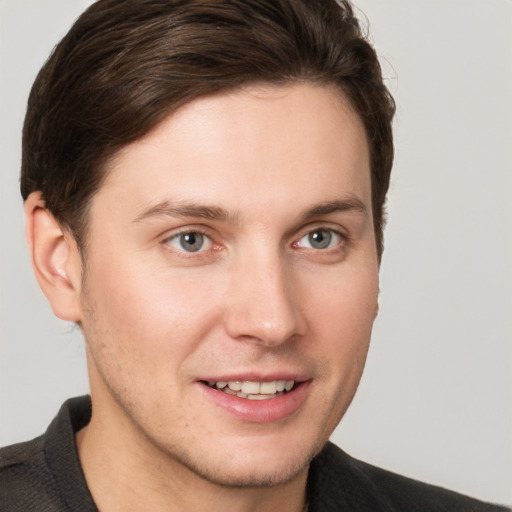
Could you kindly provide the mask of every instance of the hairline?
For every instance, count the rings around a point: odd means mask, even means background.
[[[342,108],[349,108],[357,117],[362,124],[365,136],[369,157],[370,187],[373,191],[372,153],[373,148],[362,116],[355,107],[352,100],[342,84],[331,78],[324,78],[312,76],[285,77],[281,79],[271,80],[260,79],[248,80],[201,94],[179,103],[172,108],[163,111],[160,120],[136,139],[127,142],[114,149],[101,162],[98,170],[101,177],[94,191],[82,207],[78,233],[71,226],[61,225],[75,239],[84,267],[87,260],[87,254],[89,238],[90,216],[91,205],[95,196],[101,189],[115,165],[116,159],[121,156],[123,150],[131,145],[148,137],[167,119],[197,100],[213,97],[225,94],[231,94],[257,87],[277,88],[303,84],[331,90],[345,100],[341,104]],[[372,221],[374,232],[376,231],[376,219],[372,214]],[[380,261],[381,255],[376,247],[377,255]],[[373,211],[373,197],[370,203]]]

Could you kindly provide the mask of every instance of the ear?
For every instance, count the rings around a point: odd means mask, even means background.
[[[80,296],[82,279],[82,263],[79,251],[74,239],[68,231],[63,229],[46,208],[41,192],[33,192],[26,200],[24,205],[26,228],[26,236],[35,275],[42,290],[49,301],[55,315],[64,320],[75,322],[79,322],[81,318]]]

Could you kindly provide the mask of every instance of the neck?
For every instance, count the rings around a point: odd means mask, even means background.
[[[301,512],[305,510],[307,469],[287,483],[271,487],[247,487],[239,488],[222,486],[204,479],[172,457],[164,454],[152,444],[124,418],[122,426],[106,418],[104,422],[94,412],[89,426],[78,433],[76,439],[80,461],[90,490],[98,509],[103,512],[151,510],[155,512],[193,511],[224,512],[229,509],[244,512],[264,512],[278,510],[282,512]]]

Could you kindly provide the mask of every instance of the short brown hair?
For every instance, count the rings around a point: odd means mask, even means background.
[[[168,115],[182,105],[201,96],[258,82],[284,84],[296,81],[336,85],[346,96],[363,121],[368,138],[371,160],[372,203],[378,255],[383,251],[384,208],[393,158],[392,123],[395,107],[394,102],[383,82],[381,70],[375,51],[364,37],[349,1],[321,0],[98,0],[81,15],[42,68],[31,90],[23,133],[21,190],[24,200],[32,191],[41,191],[47,207],[61,224],[73,234],[80,248],[85,248],[89,201],[102,184],[106,164],[119,149],[145,135]]]

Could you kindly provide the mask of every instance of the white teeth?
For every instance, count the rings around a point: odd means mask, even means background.
[[[284,380],[280,380],[276,382],[276,388],[277,392],[281,392],[284,391],[286,383],[286,381]]]
[[[228,384],[229,388],[234,391],[240,391],[242,388],[242,382],[240,381],[229,381]]]
[[[295,386],[295,381],[278,380],[276,381],[263,382],[245,381],[216,381],[209,381],[208,384],[226,393],[244,398],[255,400],[261,400],[269,398],[274,398],[282,395],[284,391],[289,391]]]
[[[278,395],[266,395],[262,394],[252,395],[247,395],[247,398],[251,400],[265,400],[274,398],[282,395],[282,393]]]
[[[275,394],[277,390],[277,385],[276,381],[272,381],[274,382],[262,382],[260,385],[260,389],[259,393],[263,395],[268,395]]]
[[[246,394],[259,394],[260,392],[260,383],[257,382],[245,381],[242,384],[241,391]]]

